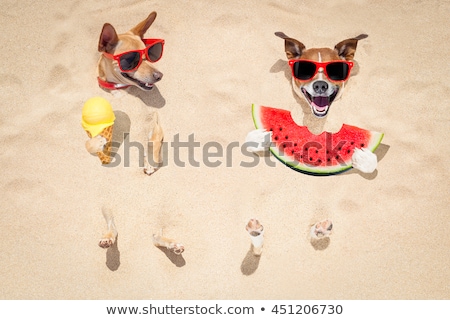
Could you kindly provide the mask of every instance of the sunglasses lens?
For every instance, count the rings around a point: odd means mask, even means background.
[[[140,53],[136,52],[130,52],[125,54],[120,57],[120,66],[123,71],[128,71],[134,69],[139,63],[141,57]]]
[[[327,65],[326,68],[327,73],[330,80],[340,81],[344,80],[348,77],[349,71],[349,67],[347,63],[341,62],[334,62]]]
[[[148,57],[151,62],[153,62],[157,61],[161,58],[162,54],[163,47],[162,43],[156,43],[148,48]]]
[[[308,80],[312,78],[316,72],[316,66],[314,63],[307,61],[298,61],[294,63],[293,68],[294,75],[297,79],[302,80]]]

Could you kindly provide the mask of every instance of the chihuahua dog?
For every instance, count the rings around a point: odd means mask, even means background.
[[[367,37],[366,33],[356,37],[344,40],[338,43],[333,49],[329,48],[314,48],[306,49],[305,45],[299,41],[289,37],[281,32],[276,32],[275,35],[285,40],[285,50],[292,73],[292,84],[294,92],[300,97],[305,99],[311,109],[313,115],[320,118],[326,116],[332,103],[341,95],[346,82],[349,78],[358,41]]]
[[[144,35],[156,18],[156,12],[152,12],[148,17],[126,33],[118,34],[111,24],[105,23],[101,32],[98,45],[98,51],[102,53],[98,63],[97,71],[98,73],[98,82],[101,88],[110,90],[126,88],[132,86],[136,87],[145,91],[151,90],[156,82],[162,80],[163,74],[154,67],[152,63],[158,61],[161,57],[163,52],[164,40],[160,39],[145,39]]]

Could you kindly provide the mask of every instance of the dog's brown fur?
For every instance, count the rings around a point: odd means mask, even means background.
[[[332,102],[340,97],[345,84],[345,81],[331,81],[324,76],[320,70],[312,79],[305,81],[301,81],[293,77],[292,84],[294,92],[300,97],[306,100],[311,109],[312,113],[317,117],[325,117]],[[357,46],[358,41],[368,37],[364,33],[356,37],[344,40],[335,45],[334,49],[328,48],[314,48],[306,49],[305,45],[301,42],[288,36],[282,32],[276,32],[275,35],[285,40],[285,50],[286,56],[289,60],[296,59],[301,59],[325,62],[330,61],[342,60],[353,61]],[[327,95],[332,97],[325,111],[317,111],[312,103],[310,95],[314,96],[315,94],[313,89],[314,83],[319,80],[326,83],[328,88]]]
[[[141,64],[138,69],[132,72],[122,73],[118,66],[116,61],[107,58],[102,55],[99,60],[97,69],[99,78],[106,82],[124,85],[129,85],[137,87],[143,90],[148,90],[152,89],[154,84],[162,78],[163,74],[159,71],[148,61],[144,60]],[[141,39],[152,24],[156,18],[156,12],[152,12],[148,17],[126,33],[118,34],[111,24],[105,23],[101,32],[98,45],[98,51],[116,55],[127,51],[134,50],[144,49],[145,45]]]

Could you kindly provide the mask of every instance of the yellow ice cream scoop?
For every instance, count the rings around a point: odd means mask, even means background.
[[[104,129],[113,125],[115,120],[115,116],[112,108],[109,102],[105,99],[101,97],[93,97],[86,101],[83,107],[82,112],[82,127],[91,134],[92,137],[94,137],[101,133]]]

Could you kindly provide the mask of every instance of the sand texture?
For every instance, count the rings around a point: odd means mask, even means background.
[[[1,10],[0,163],[2,177],[0,185],[0,299],[450,299],[450,153],[449,149],[450,51],[449,1],[292,0],[164,1],[110,0],[88,1],[66,0],[59,2],[40,0],[21,5],[16,1],[3,1]],[[255,160],[239,150],[248,132],[254,129],[251,113],[252,103],[290,110],[298,123],[333,132],[344,123],[386,134],[377,152],[379,166],[373,174],[363,174],[354,169],[336,176],[316,177],[292,171],[274,158],[261,158],[249,168],[241,165]],[[316,122],[293,91],[283,40],[273,34],[279,30],[304,43],[308,47],[334,47],[339,41],[365,33],[370,37],[359,42],[355,55],[356,67],[341,99],[333,103],[326,121]],[[147,17],[152,10],[159,14],[146,37],[166,39],[164,55],[155,65],[165,76],[149,93],[133,87],[113,94],[99,88],[96,80],[97,44],[103,24],[108,21],[122,34]],[[84,148],[87,137],[81,126],[81,110],[84,102],[95,95],[109,99],[116,116],[112,167],[102,166],[96,155],[90,155]],[[150,176],[144,175],[138,143],[145,143],[154,111],[158,111],[167,148],[166,165]],[[250,239],[245,227],[250,218],[257,218],[264,226],[264,247],[261,257],[252,256]],[[110,207],[118,232],[117,244],[106,250],[97,246],[106,225],[101,211]],[[333,235],[327,240],[312,244],[308,237],[311,225],[326,218],[333,220]],[[152,236],[160,233],[183,244],[186,249],[180,256],[153,245]],[[176,155],[173,141],[187,142],[190,136],[198,145],[190,151],[181,147]],[[213,153],[217,156],[205,158],[206,151]]]

